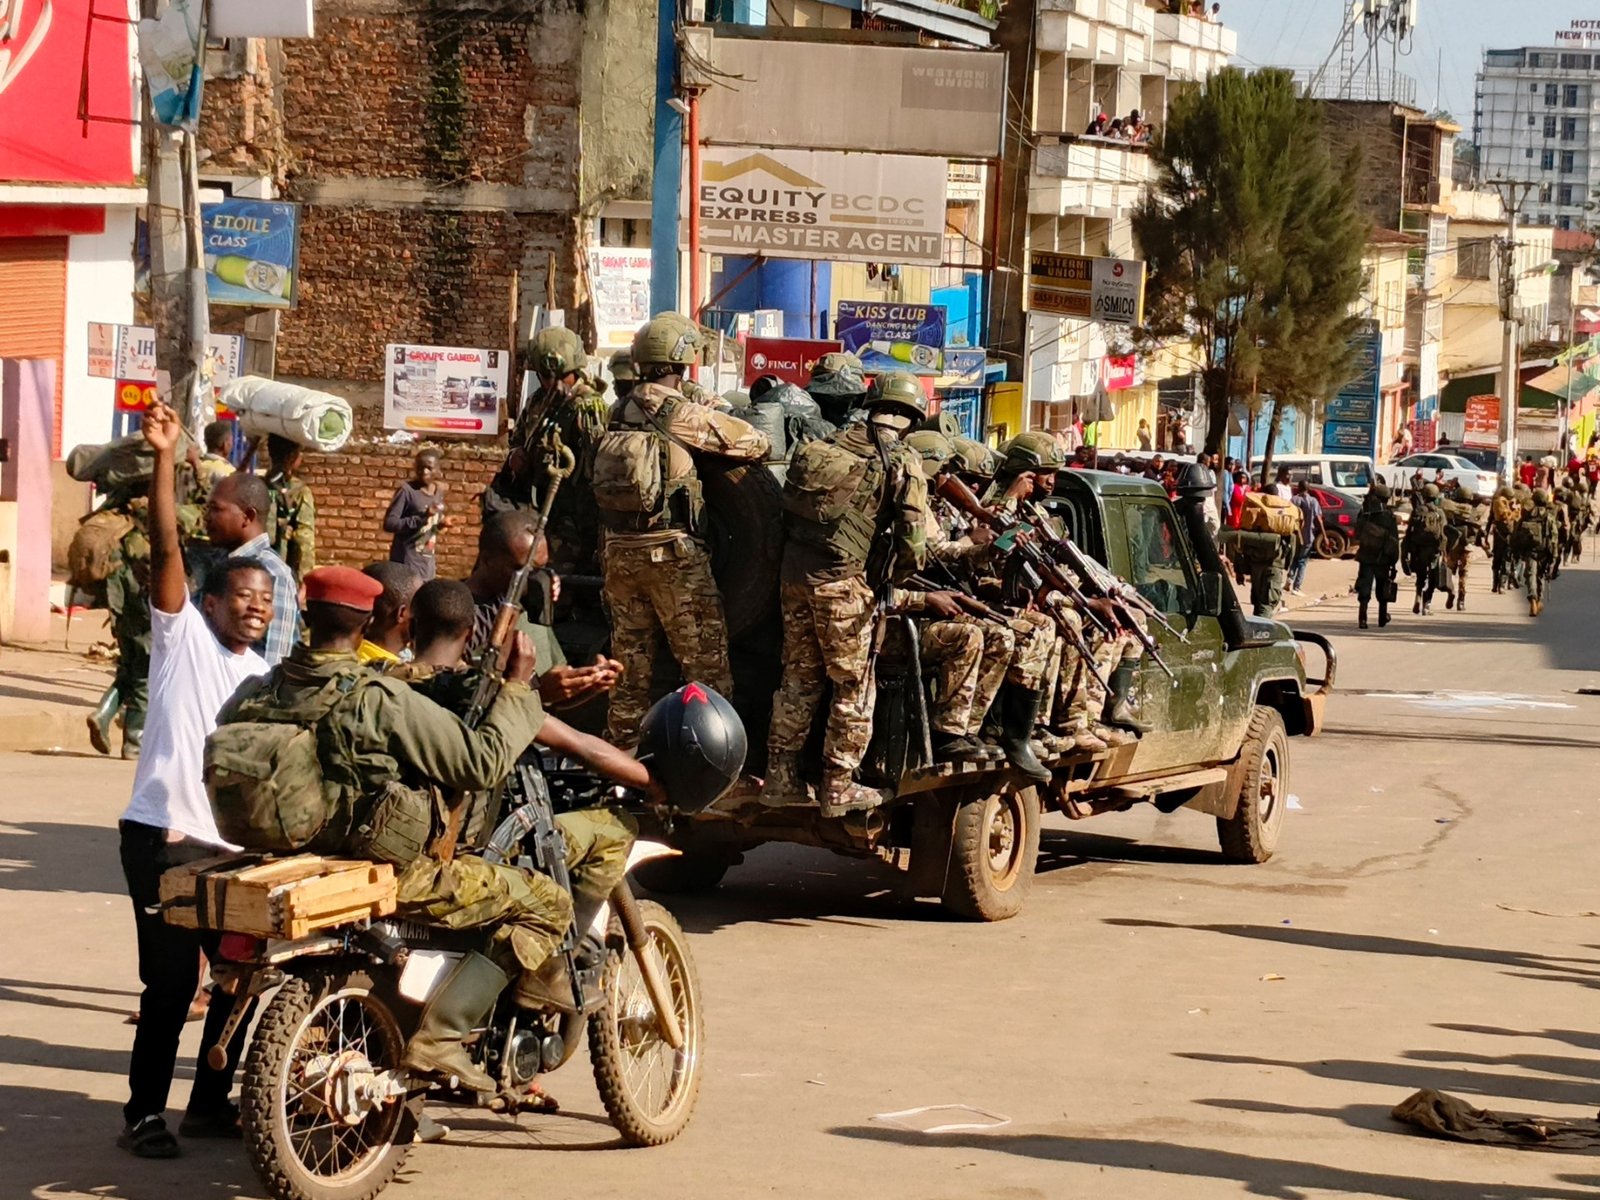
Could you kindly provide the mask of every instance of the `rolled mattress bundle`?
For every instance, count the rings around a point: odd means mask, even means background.
[[[353,433],[353,414],[348,401],[331,394],[256,376],[244,376],[230,382],[220,389],[219,401],[238,415],[241,429],[250,437],[279,435],[309,449],[330,453],[340,449]]]

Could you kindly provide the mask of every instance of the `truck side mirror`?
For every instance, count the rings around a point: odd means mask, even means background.
[[[1200,611],[1202,615],[1218,617],[1222,614],[1224,590],[1226,582],[1222,573],[1209,571],[1200,574]]]

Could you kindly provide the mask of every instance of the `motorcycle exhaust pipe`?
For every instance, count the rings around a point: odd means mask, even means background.
[[[654,957],[649,954],[650,939],[636,901],[625,879],[617,885],[609,898],[617,914],[630,950],[634,955],[657,1015],[659,1029],[664,1039],[675,1050],[682,1050],[686,1042],[672,1002],[671,993]]]

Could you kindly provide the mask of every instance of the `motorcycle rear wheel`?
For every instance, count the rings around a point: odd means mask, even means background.
[[[657,1146],[675,1139],[690,1121],[701,1083],[704,1030],[700,987],[694,962],[683,930],[665,908],[651,901],[639,901],[640,914],[650,937],[646,953],[653,955],[670,992],[685,1045],[674,1051],[658,1029],[655,1009],[632,951],[625,948],[609,965],[605,979],[606,1004],[589,1018],[590,1052],[597,1088],[612,1123],[629,1146]]]
[[[391,1098],[352,1124],[345,1124],[326,1103],[336,1077],[328,1074],[320,1084],[307,1082],[308,1066],[329,1056],[383,1071],[397,1069],[406,1040],[395,1010],[365,972],[332,971],[293,976],[284,983],[262,1017],[244,1065],[240,1108],[246,1150],[256,1173],[274,1200],[369,1200],[385,1188],[409,1153],[423,1096]]]

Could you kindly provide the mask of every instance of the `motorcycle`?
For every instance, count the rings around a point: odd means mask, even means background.
[[[246,1150],[256,1172],[274,1200],[367,1200],[385,1188],[408,1155],[424,1101],[431,1098],[507,1114],[547,1107],[534,1081],[570,1061],[586,1028],[597,1092],[612,1123],[628,1146],[656,1146],[672,1140],[688,1125],[700,1088],[704,1032],[698,976],[688,942],[676,920],[658,903],[637,900],[624,877],[589,930],[570,929],[561,947],[574,993],[537,1011],[520,1008],[508,987],[468,1042],[471,1058],[499,1085],[495,1095],[459,1090],[449,1081],[413,1076],[400,1067],[402,1052],[430,996],[463,953],[483,948],[483,932],[462,933],[394,919],[363,921],[287,943],[226,934],[214,971],[236,1002],[216,1057],[249,1010],[248,1000],[274,988],[242,1065],[240,1109]],[[508,783],[507,814],[485,844],[484,857],[542,870],[570,889],[555,812],[622,801],[624,792],[579,770],[547,770],[534,753],[521,762]],[[679,852],[641,839],[631,849],[627,868]]]

